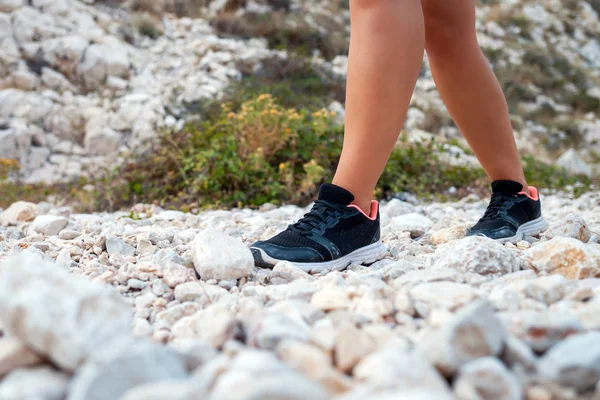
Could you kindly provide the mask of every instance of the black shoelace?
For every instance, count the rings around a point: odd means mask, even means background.
[[[314,205],[310,212],[306,213],[299,221],[294,224],[289,226],[290,229],[302,235],[307,236],[311,234],[311,230],[315,228],[320,224],[325,221],[328,216],[337,211],[342,212],[346,209],[346,206],[336,204],[323,200],[316,200]]]
[[[480,220],[480,222],[485,221],[496,219],[501,211],[505,210],[509,204],[511,199],[515,196],[499,192],[492,194],[491,200],[484,214]]]

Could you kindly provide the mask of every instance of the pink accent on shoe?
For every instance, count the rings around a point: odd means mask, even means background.
[[[358,210],[366,217],[373,221],[376,220],[378,212],[378,208],[379,206],[377,201],[376,200],[372,200],[370,208],[370,215],[368,215],[358,206],[354,204],[349,205],[348,207],[357,209]]]
[[[528,187],[529,191],[529,194],[528,194],[524,192],[520,192],[517,194],[523,194],[535,201],[538,201],[539,197],[538,189],[532,186],[530,186]]]

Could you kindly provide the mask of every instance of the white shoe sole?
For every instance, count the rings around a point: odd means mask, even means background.
[[[340,271],[345,269],[350,265],[354,263],[361,264],[370,264],[383,258],[387,253],[387,249],[381,241],[369,245],[358,249],[338,259],[319,263],[306,263],[290,262],[295,266],[306,272],[316,273],[334,271]],[[251,249],[259,252],[263,262],[274,267],[278,262],[287,260],[281,260],[271,257],[260,248],[252,247]]]
[[[521,241],[524,237],[529,236],[534,236],[544,232],[544,231],[548,229],[549,225],[541,215],[540,217],[534,220],[528,222],[520,226],[519,227],[516,234],[511,237],[496,239],[498,242],[503,243],[509,242],[514,243]]]

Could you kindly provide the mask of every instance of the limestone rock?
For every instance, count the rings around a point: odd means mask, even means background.
[[[322,386],[310,380],[301,374],[287,367],[279,361],[272,354],[255,350],[242,350],[232,362],[228,370],[219,377],[212,392],[211,399],[216,400],[225,400],[236,399],[241,400],[264,399],[306,400],[304,399],[323,400],[330,398]]]
[[[0,339],[0,378],[12,371],[19,368],[28,367],[41,363],[42,359],[39,355],[28,348],[20,341],[15,338],[7,337],[9,338]]]
[[[540,375],[550,380],[575,389],[582,392],[593,388],[600,379],[600,346],[598,346],[600,338],[600,332],[589,332],[571,336],[553,347],[540,359],[539,370]]]
[[[136,386],[126,392],[119,400],[163,400],[167,399],[172,400],[194,400],[198,398],[200,394],[198,391],[190,381],[191,380],[164,380],[157,382],[150,382],[142,385]]]
[[[488,356],[498,356],[501,352],[505,335],[505,331],[500,320],[495,314],[490,304],[484,301],[478,301],[459,310],[452,320],[439,331],[433,333],[420,341],[416,350],[427,358],[444,376],[451,377],[462,366],[471,361]]]
[[[63,400],[66,396],[69,383],[69,376],[48,366],[41,366],[32,368],[23,368],[15,370],[0,381],[0,399],[7,400],[41,399],[48,400]]]
[[[38,215],[34,220],[32,224],[32,229],[37,232],[45,235],[46,236],[54,236],[59,234],[68,224],[69,220],[63,217],[50,215]]]
[[[448,392],[448,385],[439,373],[423,358],[414,353],[409,353],[406,349],[392,347],[383,349],[364,358],[354,369],[353,373],[354,377],[373,386],[379,387],[420,388],[432,389],[436,391],[444,392]]]
[[[23,201],[19,201],[12,204],[5,210],[0,214],[0,223],[4,225],[16,225],[21,222],[33,221],[36,217],[38,213],[38,207],[33,203]]]
[[[548,229],[545,231],[544,236],[549,239],[556,237],[569,237],[577,239],[583,242],[588,242],[591,236],[591,233],[588,228],[584,219],[580,215],[574,214],[569,214],[564,221],[550,225]]]
[[[194,254],[193,262],[197,272],[203,280],[211,279],[222,280],[238,279],[248,276],[253,272],[254,266],[254,261],[251,251],[240,240],[229,236],[222,232],[210,229],[200,232],[194,240],[192,246]]]
[[[390,224],[384,229],[395,232],[410,232],[411,238],[416,238],[423,235],[431,228],[432,222],[430,219],[423,215],[418,213],[410,213],[392,218]]]
[[[450,242],[437,248],[432,261],[434,268],[451,268],[464,273],[475,273],[486,276],[492,277],[496,277],[510,273],[519,270],[519,263],[513,252],[497,242],[488,238],[480,237],[467,237],[463,239]]]
[[[582,160],[577,151],[573,149],[569,149],[560,156],[556,162],[557,165],[566,169],[570,173],[574,175],[584,175],[588,177],[592,177],[593,173],[589,165],[588,165]]]
[[[524,311],[499,313],[504,326],[507,331],[524,342],[537,352],[543,352],[557,343],[565,339],[569,336],[583,331],[583,327],[578,319],[571,314],[546,311],[542,312],[525,310]]]
[[[416,285],[410,290],[409,294],[415,308],[418,313],[423,316],[427,316],[434,309],[445,309],[453,311],[463,306],[472,302],[478,298],[477,292],[470,285],[453,282],[439,281],[441,282],[429,282]]]
[[[134,247],[127,244],[122,239],[115,236],[109,236],[106,241],[106,249],[109,256],[116,254],[120,255],[125,257],[134,255],[136,251]]]
[[[522,398],[521,390],[521,386],[518,380],[498,359],[491,357],[486,357],[471,362],[462,367],[454,385],[454,392],[458,400],[514,400]]]
[[[0,271],[0,318],[6,325],[6,329],[25,344],[50,359],[59,366],[67,370],[74,370],[92,354],[99,349],[110,346],[128,337],[131,324],[131,312],[123,300],[114,292],[100,285],[92,283],[84,278],[71,275],[56,264],[45,260],[31,251],[5,260]]]
[[[375,344],[370,336],[357,328],[351,324],[345,324],[337,330],[335,350],[335,363],[338,368],[345,372],[349,372],[366,356],[375,350]]]
[[[435,245],[439,245],[447,243],[451,241],[465,238],[469,225],[463,225],[465,224],[441,229],[435,232],[431,235],[430,240],[431,244]]]
[[[600,277],[600,245],[592,243],[586,245],[577,239],[565,237],[556,237],[546,242],[541,243],[524,252],[523,259],[525,263],[538,273],[553,274],[560,274],[569,279],[583,279],[593,277]]]
[[[70,387],[69,400],[89,400],[118,399],[129,390],[138,385],[168,379],[184,379],[187,375],[183,358],[159,345],[146,342],[139,342],[135,343],[123,343],[119,346],[104,348],[88,361],[76,372]]]

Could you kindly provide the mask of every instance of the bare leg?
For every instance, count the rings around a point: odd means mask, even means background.
[[[368,211],[374,189],[391,153],[402,127],[420,68],[424,51],[424,27],[423,14],[420,0],[350,0],[350,7],[352,24],[347,83],[346,114],[346,129],[342,154],[333,183],[345,188],[354,194],[356,205]]]
[[[432,74],[438,89],[452,117],[472,148],[490,179],[495,180],[507,179],[522,183],[526,192],[527,187],[520,158],[513,134],[507,104],[498,82],[479,46],[476,37],[474,0],[422,0],[426,30],[426,48],[430,63]]]

